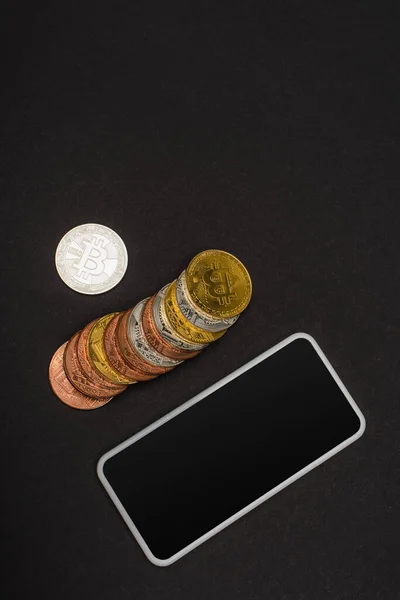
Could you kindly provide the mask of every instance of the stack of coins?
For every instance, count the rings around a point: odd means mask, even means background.
[[[99,408],[126,389],[128,385],[153,379],[169,371],[186,360],[194,357],[211,343],[219,339],[237,320],[250,301],[252,288],[250,276],[243,264],[231,254],[218,250],[207,250],[197,254],[176,280],[166,285],[154,295],[139,302],[127,311],[111,313],[91,322],[57,350],[50,363],[49,374],[51,387],[60,400],[71,407],[84,410]]]

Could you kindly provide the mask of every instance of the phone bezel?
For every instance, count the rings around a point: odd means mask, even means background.
[[[290,336],[245,364],[156,421],[107,452],[99,460],[97,466],[97,473],[100,480],[125,522],[146,556],[152,563],[158,566],[169,566],[195,548],[259,505],[348,446],[362,436],[366,427],[366,422],[363,414],[320,347],[314,338],[308,334],[300,332]],[[104,465],[106,461],[129,446],[175,417],[245,372],[269,357],[297,339],[305,339],[310,342],[322,360],[360,420],[360,426],[357,432],[323,455],[257,499],[167,559],[160,559],[155,556],[146,543],[107,479],[104,472]]]

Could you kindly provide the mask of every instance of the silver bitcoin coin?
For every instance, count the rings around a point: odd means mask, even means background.
[[[126,272],[128,261],[127,250],[123,241],[118,234],[106,226],[91,223],[77,226],[64,235],[57,247],[55,258],[56,267],[60,277],[69,287],[78,292],[91,295],[106,292],[118,284]]]
[[[148,297],[137,304],[132,310],[129,316],[128,325],[128,333],[130,341],[135,349],[142,358],[154,365],[165,367],[174,367],[182,362],[182,361],[166,357],[154,349],[147,341],[142,324],[142,314]]]
[[[158,331],[164,340],[177,348],[192,351],[201,350],[209,344],[202,344],[185,341],[176,334],[170,324],[166,316],[164,305],[164,300],[166,292],[170,284],[166,284],[155,296],[153,304],[153,318]]]
[[[205,316],[195,309],[189,299],[190,298],[185,279],[185,271],[183,271],[177,280],[176,291],[176,297],[179,308],[184,316],[189,322],[203,330],[211,332],[218,332],[227,329],[237,321],[239,315],[231,318],[221,319],[217,319],[207,316]]]

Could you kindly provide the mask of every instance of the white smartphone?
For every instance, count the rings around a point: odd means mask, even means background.
[[[316,341],[307,334],[297,333],[263,353],[154,423],[105,454],[98,462],[98,476],[124,520],[149,560],[160,567],[170,565],[236,520],[359,438],[365,430],[365,418]]]

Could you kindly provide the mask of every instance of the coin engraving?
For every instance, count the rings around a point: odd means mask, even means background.
[[[75,278],[83,283],[87,283],[90,277],[96,275],[101,275],[105,269],[105,261],[107,257],[106,247],[110,242],[103,236],[93,233],[90,241],[82,240],[82,244],[86,247],[78,262],[73,264],[77,271]]]
[[[104,347],[104,335],[106,327],[111,320],[117,313],[110,313],[97,320],[89,333],[87,344],[89,358],[94,366],[100,374],[113,383],[129,384],[131,381],[113,369],[107,358]]]
[[[117,340],[117,331],[121,320],[123,316],[123,313],[119,313],[110,321],[105,331],[104,340],[104,346],[107,357],[112,367],[118,372],[131,381],[131,383],[135,383],[138,381],[144,381],[152,379],[154,377],[145,374],[138,370],[133,368],[124,358],[119,347]]]
[[[67,343],[64,343],[55,353],[52,358],[49,367],[49,379],[51,387],[56,396],[65,404],[73,408],[83,410],[92,410],[102,407],[110,401],[112,397],[101,399],[92,398],[83,394],[74,387],[70,382],[65,373],[64,366],[64,354]]]
[[[153,315],[153,306],[155,298],[154,294],[146,303],[142,315],[142,322],[144,334],[150,345],[154,348],[161,354],[165,356],[179,360],[186,360],[199,354],[200,350],[192,351],[181,348],[177,348],[166,341],[158,331]]]
[[[114,396],[120,393],[126,389],[126,385],[118,384],[114,384],[100,374],[94,367],[89,359],[87,345],[89,334],[93,326],[97,321],[99,319],[95,319],[83,328],[78,338],[77,347],[78,360],[85,376],[98,386],[104,389],[104,393],[110,395]]]
[[[229,319],[217,319],[201,314],[199,310],[194,307],[190,301],[190,299],[185,280],[185,272],[182,272],[177,280],[176,291],[176,295],[179,308],[184,316],[189,322],[203,330],[213,332],[217,332],[226,329],[235,323],[239,316],[238,315]]]
[[[117,330],[117,341],[122,354],[124,358],[134,369],[139,371],[145,375],[150,376],[149,379],[164,373],[169,370],[149,363],[140,356],[132,344],[128,332],[128,325],[130,313],[132,309],[130,309],[124,313],[119,323]]]
[[[217,340],[224,334],[226,330],[215,332],[204,331],[191,323],[184,317],[179,308],[176,296],[176,279],[169,287],[166,292],[164,305],[167,319],[176,333],[181,337],[189,341],[204,343],[210,343]]]
[[[244,265],[234,256],[224,251],[218,250],[206,250],[194,257],[186,269],[186,282],[191,301],[197,307],[208,315],[220,319],[233,317],[241,313],[249,303],[252,292],[252,285],[250,276]]]
[[[102,225],[93,223],[77,226],[64,235],[57,247],[55,259],[57,270],[62,280],[71,288],[78,292],[86,294],[98,294],[109,290],[115,286],[125,274],[128,262],[128,257],[125,245],[119,235],[109,228]]]
[[[149,344],[144,333],[142,323],[142,316],[143,310],[148,298],[146,298],[137,304],[132,310],[129,317],[128,328],[128,334],[131,342],[135,349],[145,360],[154,365],[167,368],[172,368],[179,364],[183,361],[166,357],[161,354]]]
[[[77,351],[77,343],[80,333],[78,332],[73,335],[67,344],[64,354],[64,370],[71,384],[83,394],[95,398],[106,398],[111,396],[110,390],[96,384],[86,377],[79,363]]]
[[[184,349],[190,351],[201,350],[207,346],[207,343],[200,343],[190,342],[178,335],[178,334],[172,327],[167,318],[164,305],[166,292],[171,284],[167,284],[155,295],[153,306],[153,316],[157,329],[163,338],[165,340],[172,345],[180,349]]]

